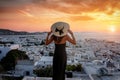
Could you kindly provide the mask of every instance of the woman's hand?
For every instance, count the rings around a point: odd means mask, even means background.
[[[73,33],[69,28],[68,32],[72,35],[73,35]]]
[[[48,31],[48,37],[52,32],[51,30],[49,33]]]

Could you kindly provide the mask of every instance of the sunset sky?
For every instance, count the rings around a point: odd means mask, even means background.
[[[105,32],[116,33],[120,33],[120,0],[0,0],[0,28],[3,29],[7,29],[21,31],[35,32],[38,31],[49,31],[52,24],[58,21],[64,21],[69,23],[72,30],[76,32]]]

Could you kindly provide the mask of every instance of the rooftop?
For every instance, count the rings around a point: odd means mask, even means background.
[[[22,79],[24,80],[52,80],[52,78],[50,77],[27,77],[27,76]],[[79,78],[66,78],[66,80],[92,80],[88,77],[81,77]]]

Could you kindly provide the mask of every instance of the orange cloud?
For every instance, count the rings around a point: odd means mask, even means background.
[[[7,28],[12,25],[13,26],[19,26],[18,30],[19,29],[23,29],[37,30],[48,30],[51,24],[57,21],[65,21],[69,22],[74,30],[88,30],[86,31],[93,30],[93,29],[99,31],[99,30],[103,30],[107,29],[105,27],[110,24],[116,26],[117,24],[119,28],[120,24],[120,1],[118,0],[0,0],[0,27],[3,26],[7,27]],[[80,28],[74,26],[77,26],[75,25],[84,26],[84,28]],[[89,22],[89,24],[85,24],[88,22]],[[120,31],[120,27],[119,30],[116,31]],[[45,26],[45,28],[42,27]],[[101,26],[99,25],[102,24]],[[90,27],[93,26],[92,28]],[[14,27],[9,27],[12,28]],[[16,29],[15,27],[14,29]],[[33,26],[35,27],[32,27]],[[35,29],[32,29],[33,28]]]
[[[72,16],[71,15],[70,20],[75,21],[85,21],[94,20],[94,18],[87,16]]]
[[[38,7],[41,8],[54,10],[70,14],[76,14],[84,12],[89,12],[93,11],[92,12],[96,11],[100,12],[98,11],[104,11],[106,13],[110,14],[114,13],[114,9],[120,9],[120,1],[118,0],[0,0],[0,6],[1,10],[3,7],[5,11],[6,7],[9,8],[6,10],[11,9],[11,10],[14,9],[23,9],[27,6],[31,5],[31,3],[34,7]]]
[[[109,13],[113,13],[115,11],[112,9],[117,8],[120,9],[120,1],[118,0],[56,0],[58,1],[54,0],[49,1],[51,0],[35,0],[33,3],[38,6],[44,8],[51,9],[67,13],[73,13],[71,14],[75,13],[79,13],[93,11],[104,11],[108,10],[109,6],[111,9],[112,10],[107,11],[108,15]]]

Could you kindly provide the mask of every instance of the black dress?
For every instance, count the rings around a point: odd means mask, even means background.
[[[55,50],[53,60],[53,80],[65,80],[65,75],[66,61],[67,57],[66,56],[66,50],[65,46],[66,48],[66,43],[64,44],[55,44]]]

